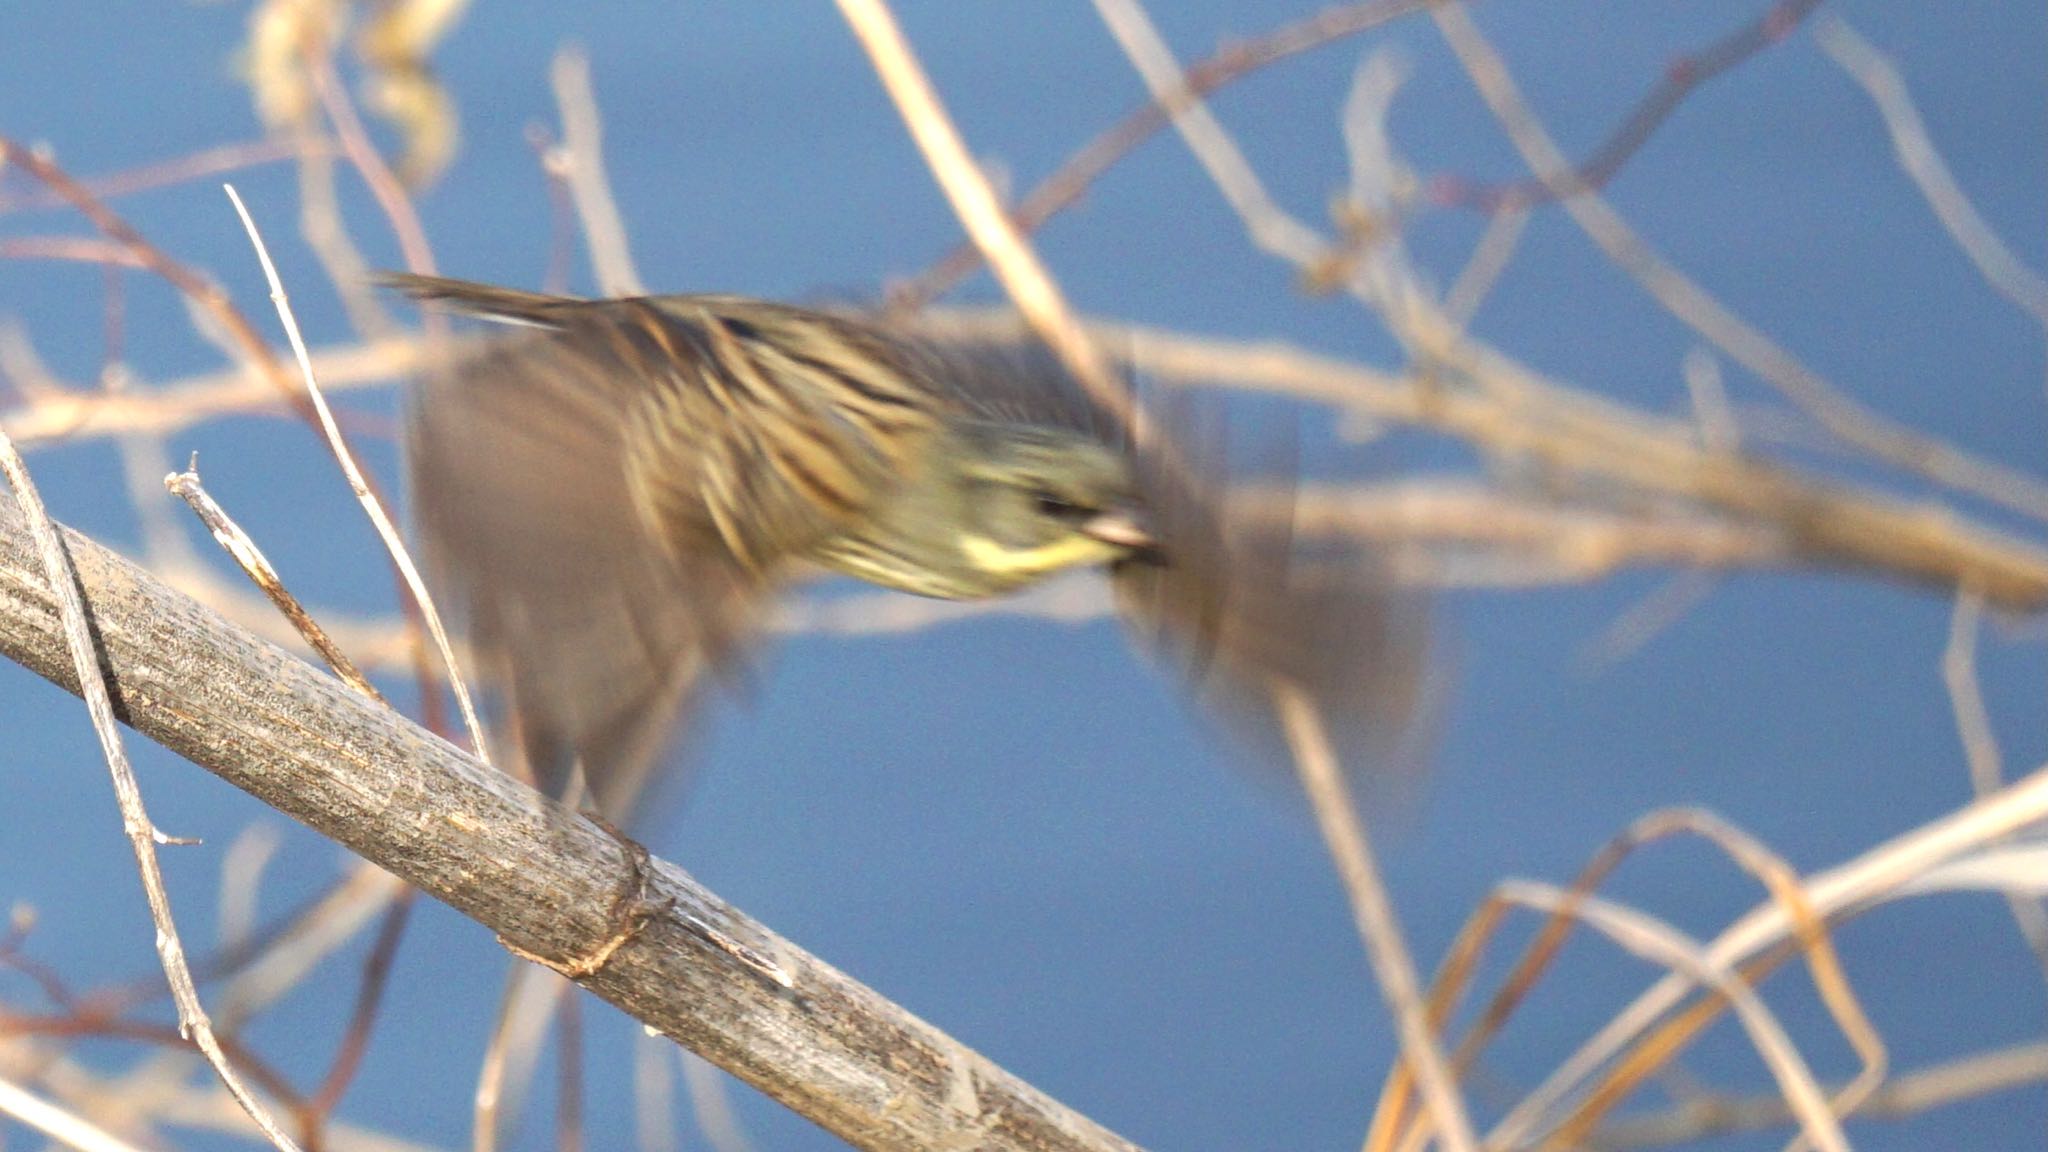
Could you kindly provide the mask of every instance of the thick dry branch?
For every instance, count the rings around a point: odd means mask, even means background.
[[[484,924],[510,947],[568,968],[589,967],[578,983],[862,1148],[1128,1149],[1132,1147],[731,908],[670,864],[650,861],[637,899],[632,851],[613,835],[559,809],[338,681],[236,627],[83,536],[64,537],[87,597],[103,666],[123,722]],[[21,513],[11,499],[0,501],[0,652],[68,690],[78,690],[56,610]],[[763,958],[790,986],[763,976]]]

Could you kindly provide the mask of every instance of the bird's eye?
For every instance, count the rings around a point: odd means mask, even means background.
[[[1093,514],[1094,510],[1083,506],[1049,491],[1039,490],[1031,494],[1037,511],[1042,515],[1052,518],[1064,520],[1081,520]]]

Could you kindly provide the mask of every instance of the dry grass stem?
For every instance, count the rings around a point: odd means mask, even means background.
[[[1941,671],[1974,791],[1979,797],[1990,795],[2004,785],[2004,757],[1983,696],[1977,669],[1977,645],[1983,608],[1982,597],[1966,588],[1956,598],[1948,640],[1941,659]],[[2048,908],[2040,899],[2012,892],[2007,897],[2015,923],[2044,973],[2048,977]]]
[[[2033,774],[1988,797],[1877,846],[1843,865],[1806,878],[1804,898],[1814,916],[1828,923],[1897,896],[1918,876],[2048,817],[2048,769]],[[1509,1143],[1527,1139],[1538,1118],[1550,1113],[1573,1086],[1583,1083],[1698,987],[1690,978],[1674,974],[1657,981],[1571,1054],[1489,1134],[1489,1139]],[[1744,915],[1711,942],[1705,955],[1722,970],[1796,937],[1797,925],[1791,913],[1775,900]]]
[[[565,47],[556,52],[549,74],[563,127],[562,140],[556,153],[582,227],[586,247],[600,292],[609,297],[643,295],[646,290],[632,259],[626,231],[611,190],[603,157],[602,130],[586,55],[577,47]]]
[[[1937,1108],[2048,1082],[2048,1043],[2030,1043],[1974,1054],[1895,1076],[1880,1086],[1843,1119],[1902,1119],[1923,1114]],[[1668,1112],[1626,1117],[1607,1123],[1597,1132],[1600,1146],[1613,1148],[1646,1148],[1694,1142],[1719,1134],[1770,1129],[1785,1125],[1792,1117],[1781,1097],[1773,1095],[1734,1099],[1706,1096],[1684,1100]]]
[[[1498,890],[1504,899],[1539,911],[1566,913],[1606,935],[1623,947],[1725,997],[1773,1074],[1805,1137],[1823,1152],[1847,1152],[1848,1143],[1823,1091],[1779,1022],[1741,977],[1714,962],[1710,953],[1671,926],[1641,912],[1609,900],[1524,881],[1511,881]]]
[[[1087,391],[1090,397],[1141,442],[1146,442],[1140,413],[1117,378],[1109,362],[1081,330],[1054,281],[1012,223],[986,177],[971,156],[884,0],[837,0],[840,12],[854,32],[970,238],[986,259],[1019,312]]]
[[[125,1140],[74,1111],[54,1104],[5,1079],[0,1077],[0,1116],[5,1116],[63,1146],[81,1152],[144,1152],[140,1147]]]
[[[1400,1037],[1402,1055],[1417,1080],[1438,1138],[1454,1152],[1480,1147],[1422,998],[1413,961],[1379,872],[1362,822],[1314,705],[1294,686],[1276,682],[1271,688],[1299,777],[1353,909],[1354,919]]]

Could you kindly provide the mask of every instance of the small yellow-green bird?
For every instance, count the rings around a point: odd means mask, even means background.
[[[579,300],[432,277],[392,275],[387,282],[420,302],[517,328],[450,357],[420,383],[409,407],[406,453],[416,521],[437,592],[458,600],[483,671],[506,687],[525,760],[545,788],[561,790],[579,763],[600,814],[624,820],[658,763],[678,716],[708,680],[739,667],[775,595],[810,576],[833,571],[917,595],[964,600],[999,596],[1071,567],[1106,567],[1126,616],[1151,648],[1180,652],[1204,680],[1245,688],[1279,675],[1308,690],[1338,720],[1397,725],[1412,701],[1420,638],[1406,614],[1392,611],[1378,567],[1354,559],[1297,571],[1287,525],[1231,525],[1212,490],[1154,452],[1138,450],[1043,351],[1011,345],[941,343],[872,317],[714,294]]]

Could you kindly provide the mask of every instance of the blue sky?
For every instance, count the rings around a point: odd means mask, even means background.
[[[1124,1135],[1160,1148],[1343,1147],[1356,1140],[1392,1048],[1389,1027],[1307,813],[1269,776],[1235,771],[1173,691],[1130,654],[1113,624],[990,619],[880,640],[798,636],[780,645],[752,702],[720,710],[687,803],[646,819],[649,844],[763,921]],[[1584,587],[1448,593],[1434,605],[1448,685],[1432,771],[1378,823],[1391,887],[1426,965],[1499,877],[1564,878],[1635,815],[1670,804],[1712,807],[1808,869],[1827,866],[1965,801],[1969,788],[1938,668],[1950,607],[1940,595],[1834,574],[1736,574],[1624,663],[1589,668],[1586,646],[1669,578],[1651,571]],[[632,2],[475,7],[435,57],[462,110],[463,152],[420,208],[445,272],[532,287],[545,268],[549,205],[523,132],[553,118],[546,64],[565,41],[587,49],[606,121],[610,172],[643,276],[652,287],[806,299],[868,295],[947,251],[960,233],[853,42],[828,6]],[[1900,173],[1867,100],[1801,31],[1694,94],[1613,183],[1611,199],[1672,260],[1839,385],[1893,418],[2032,473],[2048,440],[2041,330],[1982,285]],[[1119,166],[1040,237],[1042,254],[1080,309],[1224,338],[1275,339],[1390,370],[1401,367],[1394,342],[1355,303],[1295,293],[1292,270],[1257,254],[1177,139],[1162,135]],[[72,172],[98,174],[258,133],[231,61],[245,6],[120,1],[85,23],[73,5],[15,3],[0,22],[0,132],[49,145]],[[82,709],[11,666],[0,677],[0,896],[41,910],[32,952],[86,985],[151,970],[150,933]],[[2048,261],[2041,8],[2000,2],[1956,10],[1875,1],[1824,5],[1895,56],[1956,176],[1995,229],[2036,269]],[[974,149],[1028,188],[1144,91],[1085,5],[905,5],[904,24]],[[1362,52],[1398,51],[1412,69],[1391,124],[1408,162],[1426,176],[1512,180],[1523,169],[1425,19],[1275,66],[1225,92],[1214,104],[1284,205],[1315,222],[1346,177],[1337,113]],[[1905,1067],[2039,1036],[2042,982],[1998,901],[1945,897],[1885,911],[1845,933],[1854,976]],[[1473,332],[1556,379],[1662,414],[1686,409],[1680,360],[1698,343],[1551,209],[1541,211]],[[485,932],[436,907],[419,916],[347,1117],[449,1148],[466,1141],[468,1087],[505,960]],[[1474,7],[1563,146],[1579,155],[1602,139],[1674,58],[1723,34],[1764,6],[1568,1]],[[390,592],[363,521],[306,431],[283,420],[240,417],[169,439],[173,460],[200,449],[208,481],[312,604],[358,613],[388,610]],[[208,841],[168,859],[190,932],[209,933],[222,847],[253,822],[285,835],[264,905],[279,910],[336,872],[338,851],[164,752],[136,750],[160,825]],[[1536,1078],[1649,970],[1585,943],[1509,1034],[1487,1072],[1510,1085]],[[88,381],[101,359],[101,271],[69,264],[0,263],[0,307],[62,377]],[[213,272],[267,325],[257,268],[213,180],[124,199],[118,207],[164,248]],[[1754,901],[1753,886],[1701,848],[1653,849],[1616,887],[1698,933]],[[139,541],[114,450],[98,439],[32,458],[56,514],[120,547]],[[1983,656],[1986,696],[2014,771],[2042,760],[2040,643],[2031,631],[1991,630]],[[298,201],[287,167],[234,177],[270,237],[311,340],[343,341],[347,323],[292,230]],[[127,347],[145,386],[220,367],[162,287],[131,275]],[[2038,1132],[2043,1094],[2033,1088],[1911,1123],[1858,1129],[1859,1147],[1905,1148],[1966,1129],[1996,1147]],[[630,1138],[626,1022],[599,1007],[591,1046],[593,1147]],[[1183,59],[1308,10],[1206,0],[1155,13]],[[309,1079],[340,1024],[334,1003],[313,1003],[258,1024],[254,1042]],[[1448,284],[1481,230],[1475,216],[1442,211],[1410,232],[1417,263]],[[1795,979],[1773,999],[1829,1076],[1854,1068]],[[1710,1039],[1694,1068],[1715,1087],[1760,1089],[1763,1072],[1729,1031]],[[765,1148],[831,1147],[809,1124],[748,1096],[742,1118]],[[399,262],[369,200],[351,185],[346,214],[375,264]],[[1375,466],[1313,424],[1309,454],[1333,473]],[[0,237],[84,230],[60,213],[0,214]],[[1766,388],[1729,366],[1738,406],[1770,404]],[[995,299],[985,278],[957,298]],[[388,443],[371,462],[396,477]]]

